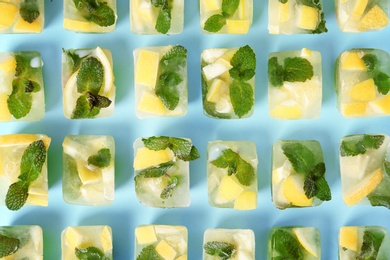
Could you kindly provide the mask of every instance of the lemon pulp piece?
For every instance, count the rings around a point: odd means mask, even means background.
[[[16,23],[14,27],[14,30],[20,32],[25,32],[38,33],[42,31],[42,24],[40,21],[36,20],[35,20],[31,23],[27,22],[21,18],[19,18]]]
[[[81,94],[77,92],[77,75],[78,71],[77,71],[71,75],[66,83],[66,84],[63,90],[63,102],[64,114],[66,118],[71,118],[72,113],[76,106],[77,99],[78,99],[80,95]]]
[[[387,95],[382,98],[375,101],[370,102],[369,104],[373,106],[383,113],[388,114],[390,114],[390,95]]]
[[[356,52],[348,52],[343,55],[344,56],[345,54],[345,58],[341,65],[341,69],[350,70],[366,70],[366,67],[363,60],[360,58],[358,53]]]
[[[65,232],[65,238],[69,245],[73,248],[75,248],[79,246],[83,239],[83,237],[81,233],[76,229],[78,228],[72,227],[68,227]]]
[[[239,20],[227,19],[226,21],[226,25],[228,33],[233,34],[244,34],[248,33],[250,26],[250,21],[248,20]]]
[[[104,50],[99,47],[97,47],[93,52],[91,56],[96,57],[101,63],[104,69],[104,84],[101,88],[99,92],[99,95],[105,96],[107,97],[114,85],[114,78],[112,64],[111,66],[110,60],[107,56]]]
[[[368,79],[358,83],[352,87],[351,92],[350,94],[352,99],[356,101],[370,101],[375,99],[376,97],[376,89],[374,81],[371,77],[370,79]]]
[[[226,203],[236,199],[243,191],[244,189],[234,178],[233,176],[224,175],[222,178],[220,185],[218,189],[216,197],[216,201],[219,203]]]
[[[312,55],[312,51],[310,49],[306,48],[302,48],[301,51],[301,57],[308,58],[310,58]]]
[[[101,232],[100,237],[101,244],[104,252],[106,252],[112,250],[113,246],[112,245],[112,237],[111,230],[108,226],[104,226]]]
[[[1,70],[6,74],[15,73],[16,67],[16,59],[12,56],[11,55],[8,59],[0,63],[0,70]]]
[[[28,145],[33,142],[40,140],[44,142],[46,149],[49,147],[51,140],[48,136],[39,134],[9,134],[11,135],[6,135],[0,136],[0,146],[13,145]]]
[[[167,110],[161,100],[161,99],[154,95],[146,92],[144,92],[141,98],[137,107],[137,110],[158,115],[162,115],[166,114]]]
[[[316,29],[318,23],[319,17],[319,11],[317,8],[305,5],[301,5],[300,4],[298,13],[299,17],[298,18],[298,22],[297,26],[300,28],[307,30],[312,30]]]
[[[234,203],[234,208],[238,210],[249,210],[256,209],[257,203],[257,193],[254,191],[243,191],[236,199]]]
[[[155,88],[157,77],[159,65],[160,58],[160,54],[157,52],[152,51],[148,50],[140,50],[139,53],[135,70],[135,84],[139,84],[147,86],[153,89]]]
[[[102,178],[102,174],[100,172],[92,170],[87,167],[86,166],[84,162],[80,161],[78,161],[77,165],[77,169],[80,179],[84,185],[92,182],[97,182],[98,180]]]
[[[341,109],[341,111],[342,115],[346,117],[361,116],[365,115],[367,106],[367,103],[365,102],[354,102],[352,103],[343,103]]]
[[[42,188],[30,188],[28,192],[29,196],[28,195],[27,203],[30,205],[44,206],[48,206],[48,191]]]
[[[321,106],[322,98],[322,84],[320,80],[316,76],[311,79],[304,82],[285,82],[283,87],[289,91],[291,96],[299,106],[300,109],[307,111],[311,113],[315,113],[316,112],[314,108],[318,108]]]
[[[361,30],[370,30],[368,29],[377,30],[386,27],[389,21],[387,14],[377,5],[376,5],[368,11],[359,22],[359,26]]]
[[[245,3],[246,0],[240,0],[239,7],[238,5],[238,10],[239,18],[242,19],[246,18],[246,9],[247,11],[249,7],[246,6]]]
[[[162,239],[155,248],[157,253],[165,260],[174,260],[177,253],[172,246],[171,246],[163,239]]]
[[[12,4],[6,3],[0,3],[0,25],[2,25],[6,27],[9,27],[13,25],[15,20],[15,17],[19,9],[18,7]]]
[[[73,30],[83,32],[90,32],[94,31],[94,27],[92,23],[83,21],[79,21],[67,18],[64,18],[64,22],[63,25],[65,29],[69,30]]]
[[[296,104],[290,105],[292,106],[282,105],[278,105],[270,111],[271,118],[272,117],[282,119],[297,119],[301,117],[302,115],[302,111],[299,105],[295,103]]]
[[[137,14],[152,24],[155,24],[156,22],[157,15],[154,13],[154,9],[151,3],[149,2],[142,1],[138,1],[135,6],[136,6],[135,11],[136,9]]]
[[[343,248],[346,248],[353,251],[357,251],[358,249],[358,227],[356,226],[345,226],[340,228],[339,237],[339,246]]]
[[[232,67],[230,63],[224,59],[220,58],[215,61],[215,62],[204,67],[203,68],[202,70],[207,80],[211,80],[223,74],[231,69]]]
[[[354,15],[359,17],[362,16],[367,6],[368,2],[368,0],[357,0],[353,10],[352,12]]]
[[[313,240],[316,229],[311,227],[308,227],[304,228],[294,228],[292,229],[297,238],[299,242],[305,250],[315,257],[319,256],[318,255],[317,248],[315,242]]]
[[[306,206],[311,206],[313,202],[313,198],[308,199],[303,189],[304,183],[303,176],[302,176],[298,174],[293,174],[288,176],[282,184],[283,192],[285,197],[292,205],[297,206],[305,207]]]
[[[288,2],[288,1],[285,3],[283,3],[279,2],[279,22],[282,23],[288,21],[290,18],[290,6]]]
[[[187,260],[187,258],[188,260],[187,255],[183,255],[175,259],[178,260]]]
[[[226,83],[222,80],[217,78],[213,80],[209,89],[206,96],[206,100],[210,102],[216,103],[220,100],[221,96],[225,96],[225,90],[227,90],[226,85]]]
[[[352,206],[360,201],[372,192],[378,185],[382,180],[383,177],[381,169],[377,169],[375,172],[363,180],[360,186],[355,190],[344,196],[343,197],[344,201],[348,206]]]
[[[137,149],[136,155],[134,161],[134,168],[135,170],[139,170],[153,166],[154,166],[170,161],[174,158],[174,154],[173,153],[170,149],[160,150],[157,151],[151,150],[145,147],[140,147],[142,148]]]
[[[137,241],[138,244],[151,244],[157,241],[157,239],[154,227],[153,225],[150,225],[146,226],[141,226],[136,228],[135,230],[135,234]]]
[[[11,119],[11,115],[9,111],[8,106],[7,99],[8,101],[8,95],[5,93],[0,93],[0,121],[10,121]]]
[[[204,0],[205,5],[207,9],[207,11],[214,11],[220,9],[221,9],[221,0]]]

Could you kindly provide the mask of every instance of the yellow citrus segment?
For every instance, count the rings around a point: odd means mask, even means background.
[[[137,241],[137,243],[142,244],[151,244],[157,241],[157,239],[155,231],[154,226],[150,225],[146,226],[141,226],[136,228],[135,230],[135,234]]]
[[[217,10],[221,8],[221,0],[205,0],[204,2],[206,7],[208,11],[213,11]]]
[[[176,256],[177,253],[172,246],[169,245],[165,240],[161,240],[155,248],[157,253],[165,260],[174,260]]]
[[[295,104],[291,106],[281,105],[276,106],[270,113],[271,117],[282,119],[297,119],[301,117],[302,115],[302,111],[299,105],[297,104]]]
[[[31,23],[27,22],[21,18],[19,18],[16,23],[14,27],[14,30],[20,32],[25,32],[38,33],[42,31],[42,27],[43,27],[41,22],[37,20],[35,20]]]
[[[100,241],[104,252],[106,252],[112,250],[113,247],[112,242],[112,237],[111,230],[108,226],[104,226],[101,232],[100,237]]]
[[[224,175],[222,179],[219,187],[217,193],[216,201],[220,203],[226,203],[236,199],[243,191],[244,189],[234,178],[233,176]]]
[[[249,20],[237,20],[227,19],[226,22],[226,26],[228,33],[233,34],[244,34],[248,33],[249,29],[251,24]]]
[[[101,173],[90,169],[82,162],[78,162],[77,165],[77,170],[79,174],[80,180],[81,180],[83,184],[92,183],[90,182],[95,182],[102,178],[102,177]]]
[[[345,202],[348,206],[351,206],[359,202],[374,190],[382,180],[383,177],[381,169],[378,169],[370,176],[364,180],[363,180],[361,185],[355,190],[344,196],[343,197],[343,198]]]
[[[314,228],[309,227],[305,228],[293,228],[293,231],[297,238],[299,242],[305,250],[315,257],[319,256],[318,255],[316,244],[316,243],[313,239],[316,229]]]
[[[346,248],[353,251],[357,251],[358,247],[358,230],[357,226],[345,226],[340,228],[339,237],[339,246],[343,248]]]
[[[366,70],[366,67],[363,60],[360,58],[357,52],[348,52],[345,54],[345,58],[341,65],[341,69],[350,70]]]
[[[8,95],[5,93],[0,93],[0,121],[10,121],[11,119],[11,115],[9,111],[8,106],[7,99],[8,101]]]
[[[386,27],[389,21],[387,14],[377,5],[376,5],[368,11],[360,21],[359,26],[361,30],[377,30]]]
[[[140,147],[142,148],[137,149],[136,155],[134,161],[134,168],[135,170],[139,170],[150,167],[154,166],[170,161],[174,158],[174,156],[173,152],[169,149],[161,150],[157,151],[151,150],[145,147]]]
[[[211,102],[216,103],[220,100],[222,92],[225,88],[223,87],[227,84],[222,80],[217,78],[213,80],[209,89],[206,96],[207,101]]]
[[[30,205],[41,206],[48,206],[48,193],[46,192],[42,192],[38,193],[30,192],[29,190],[29,195],[26,204]]]
[[[183,255],[175,259],[178,260],[187,260],[187,258],[188,260],[187,255]]]
[[[368,79],[358,83],[352,87],[350,95],[353,100],[358,101],[370,101],[375,99],[376,97],[376,89],[374,81],[371,77],[370,79]]]
[[[372,105],[382,112],[382,113],[389,114],[390,114],[390,95],[387,95],[382,98],[375,101],[370,102],[370,105]]]
[[[164,115],[167,111],[167,110],[161,100],[161,99],[154,95],[149,93],[145,92],[142,96],[137,107],[137,110],[159,115]]]
[[[342,104],[341,109],[342,116],[343,115],[347,117],[360,116],[361,116],[365,115],[367,106],[367,103],[365,102],[354,102],[352,103],[348,103]]]
[[[359,17],[362,16],[367,6],[368,0],[357,0],[354,8],[352,12],[353,12],[354,15]]]
[[[9,27],[13,25],[15,20],[15,17],[18,11],[18,7],[12,4],[4,3],[0,3],[0,25],[7,27]]]
[[[247,11],[249,7],[246,6],[245,3],[246,0],[241,0],[238,7],[238,11],[239,17],[240,19],[244,19],[246,16],[246,11]]]
[[[2,70],[5,74],[14,73],[15,73],[16,67],[16,59],[14,57],[10,57],[10,58],[0,63],[0,70]]]
[[[284,3],[279,2],[279,22],[285,22],[289,20],[290,18],[290,6],[288,2]]]
[[[234,203],[234,208],[238,210],[249,210],[256,209],[257,205],[257,193],[254,191],[243,191],[236,199]]]
[[[157,52],[146,50],[140,50],[139,53],[135,70],[135,83],[147,86],[151,88],[155,88],[158,71],[160,56],[161,55]]]
[[[317,8],[305,5],[301,5],[299,8],[298,14],[299,14],[297,27],[308,30],[312,30],[316,29],[318,23],[319,17],[319,11]]]
[[[75,248],[79,246],[83,239],[83,237],[77,229],[73,227],[68,227],[65,232],[65,238],[66,240],[72,248]]]
[[[12,134],[8,135],[0,136],[0,146],[5,145],[27,145],[33,142],[38,140],[42,140],[44,142],[46,149],[48,149],[51,141],[51,140],[52,139],[45,135],[35,134]]]
[[[70,30],[74,30],[82,32],[90,32],[95,30],[95,26],[93,26],[93,24],[89,22],[74,20],[68,18],[64,18],[64,20],[63,25],[65,29]]]
[[[308,199],[303,189],[303,185],[304,183],[303,178],[304,177],[297,174],[292,174],[294,175],[289,175],[282,184],[283,192],[285,197],[292,205],[297,206],[305,207],[306,206],[311,206],[313,202],[313,198]]]

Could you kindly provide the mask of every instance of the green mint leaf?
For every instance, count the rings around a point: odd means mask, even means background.
[[[73,199],[75,199],[79,197],[81,193],[80,192],[80,187],[82,186],[82,182],[79,176],[76,160],[68,154],[64,154],[63,161],[63,172],[67,172],[68,177],[66,181],[64,179],[62,183],[64,194],[67,194],[67,196]]]
[[[0,258],[2,258],[13,254],[19,249],[20,245],[20,240],[16,238],[10,237],[0,234]]]
[[[305,178],[304,183],[303,189],[305,193],[305,194],[308,199],[315,197],[318,191],[318,188],[314,179],[313,176],[309,175]]]
[[[33,77],[36,72],[38,68],[32,68],[30,64],[32,59],[35,58],[40,58],[39,53],[35,52],[26,52],[22,51],[24,52],[16,52],[14,55],[16,62],[16,69],[15,76],[20,78],[29,79]]]
[[[171,26],[171,9],[162,7],[163,8],[161,8],[156,21],[155,29],[160,33],[164,34],[168,33],[169,30]]]
[[[169,169],[174,165],[174,162],[172,161],[168,161],[170,162],[163,163],[156,166],[153,166],[143,170],[137,174],[136,178],[140,176],[144,177],[145,178],[156,178],[161,177],[166,174]]]
[[[159,256],[155,249],[156,248],[152,245],[150,245],[145,247],[141,250],[141,251],[139,255],[137,256],[136,260],[159,260]]]
[[[231,77],[237,80],[244,81],[246,81],[250,79],[255,75],[256,63],[256,56],[253,50],[249,45],[245,45],[245,46],[239,48],[232,58],[230,62],[233,68],[229,71]]]
[[[103,252],[99,249],[95,247],[91,246],[92,247],[84,248],[75,248],[75,253],[76,257],[80,260],[106,260],[107,258],[105,257]]]
[[[365,230],[363,236],[363,243],[359,254],[356,259],[359,260],[366,260],[377,259],[378,252],[384,238],[385,234],[382,234],[384,233],[378,231],[378,232],[373,231]]]
[[[223,16],[227,18],[232,16],[236,11],[238,8],[240,1],[241,0],[222,0],[222,12]]]
[[[97,95],[90,92],[87,92],[87,99],[90,105],[90,107],[105,108],[109,107],[111,105],[112,101],[108,98],[104,96]]]
[[[318,34],[325,33],[329,30],[326,27],[326,23],[324,14],[321,10],[320,19],[320,20],[319,24],[318,24],[316,29],[312,31],[312,34]],[[317,5],[317,8],[318,6],[320,11],[321,7],[320,7]]]
[[[282,148],[283,152],[290,162],[297,173],[307,174],[308,173],[313,169],[315,162],[315,157],[312,151],[306,146],[300,143],[293,142],[289,142],[282,145]]]
[[[184,47],[180,45],[175,45],[162,57],[160,61],[160,65],[170,63],[173,59],[175,63],[180,63],[184,66],[186,62],[187,54],[187,49]],[[179,59],[177,60],[174,59]]]
[[[385,171],[389,176],[390,178],[390,160],[389,162],[386,158],[384,162],[384,167]]]
[[[343,156],[354,156],[365,153],[367,149],[377,149],[382,145],[384,140],[384,136],[382,135],[364,135],[360,137],[354,137],[349,140],[342,140],[341,144],[340,145],[340,155]]]
[[[91,164],[100,168],[104,168],[110,165],[111,160],[111,156],[110,149],[106,148],[102,148],[96,153],[98,154],[93,155],[88,158],[88,164]]]
[[[304,82],[309,79],[313,77],[314,73],[313,67],[312,65],[307,59],[299,57],[288,57],[284,59],[284,81],[293,82]]]
[[[236,249],[235,245],[225,242],[215,241],[211,241],[206,243],[203,247],[207,255],[218,256],[222,259],[220,260],[225,260],[229,259],[233,256],[236,251]]]
[[[379,62],[377,56],[373,54],[365,54],[362,58],[362,59],[364,63],[367,68],[367,71],[370,72],[376,70],[379,64]]]
[[[24,1],[20,3],[20,7],[19,12],[22,19],[29,23],[31,23],[35,21],[39,16],[40,14],[39,10],[38,1],[36,0],[24,0]]]
[[[222,27],[226,25],[226,19],[223,15],[219,14],[215,14],[208,18],[205,23],[203,29],[209,32],[214,32],[214,33],[219,31],[223,28]]]
[[[160,7],[165,5],[167,4],[167,0],[151,0],[152,5],[156,7]]]
[[[380,135],[363,135],[363,144],[366,148],[371,149],[379,149],[379,147],[383,144],[385,137],[386,136]]]
[[[47,152],[46,148],[42,140],[39,140],[32,143],[27,147],[22,156],[20,168],[21,172],[19,179],[28,183],[30,183],[38,178],[41,173],[44,164],[46,160],[46,156]]]
[[[164,136],[160,136],[158,137],[154,136],[152,137],[146,138],[142,138],[142,142],[144,143],[145,147],[151,150],[155,150],[156,151],[160,150],[164,150],[169,147],[170,143],[169,137]]]
[[[73,0],[74,3],[77,9],[83,13],[88,12],[92,12],[97,9],[97,8],[99,4],[98,0]]]
[[[321,162],[317,164],[310,170],[309,175],[313,176],[316,179],[318,179],[324,176],[326,171],[326,168],[325,163]]]
[[[25,117],[30,111],[32,107],[32,97],[30,92],[31,88],[35,89],[34,84],[30,85],[31,81],[26,80],[17,78],[15,78],[12,83],[13,90],[10,96],[8,97],[7,102],[8,108],[11,114],[17,119]]]
[[[174,110],[177,106],[179,104],[180,98],[180,94],[176,86],[182,82],[182,78],[181,77],[178,73],[174,72],[164,72],[164,73],[160,75],[157,84],[155,92],[158,97],[159,97],[166,108],[170,110]]]
[[[369,201],[372,206],[382,206],[387,208],[390,209],[390,196],[372,195],[368,195],[367,197]]]
[[[71,116],[72,119],[91,118],[96,117],[99,113],[101,108],[106,108],[110,106],[112,102],[111,100],[106,97],[98,95],[96,95],[90,92],[86,92],[88,93],[82,95],[78,98],[76,102],[76,106]]]
[[[289,1],[287,0],[279,0],[280,3],[285,4]]]
[[[180,138],[170,137],[170,145],[169,147],[175,155],[178,158],[185,161],[189,161],[187,160],[191,158],[189,158],[192,150],[193,148],[193,146],[191,142],[185,139]]]
[[[247,114],[249,112],[250,112],[254,104],[254,92],[252,86],[248,83],[235,80],[234,80],[229,87],[229,91],[230,97],[235,114],[240,118]]]
[[[278,87],[282,86],[283,85],[284,77],[283,72],[284,74],[283,66],[278,63],[278,61],[277,57],[273,57],[268,60],[268,79],[273,86]]]
[[[74,50],[64,50],[63,48],[63,53],[65,53],[68,57],[72,64],[72,73],[73,73],[79,69],[82,59],[79,55],[76,54]]]
[[[115,24],[116,18],[114,11],[106,4],[108,3],[102,2],[104,3],[99,3],[98,7],[93,11],[92,11],[87,19],[88,20],[102,27],[107,27],[112,25]]]
[[[329,186],[324,176],[315,181],[315,184],[317,188],[317,191],[315,196],[319,199],[323,201],[327,201],[331,200],[331,191]]]
[[[297,260],[303,260],[304,256],[301,250],[299,242],[297,241],[295,237],[285,230],[279,229],[272,233],[271,240],[272,245],[275,250],[279,253],[281,257],[280,259]]]
[[[97,58],[93,57],[88,57],[82,61],[79,71],[77,75],[77,90],[80,94],[86,91],[89,91],[94,94],[98,94],[103,83],[104,79],[104,69],[102,64]]]
[[[171,149],[177,158],[185,161],[189,161],[197,159],[200,157],[198,152],[195,146],[193,146],[191,142],[185,139],[181,138],[162,136],[157,137],[143,138],[142,140],[146,148],[153,150],[163,150],[167,148]]]
[[[18,210],[23,207],[26,202],[28,197],[28,193],[29,183],[28,183],[24,181],[19,181],[10,185],[6,195],[5,203],[8,209],[15,211]]]
[[[388,94],[388,93],[390,90],[390,77],[386,73],[379,71],[378,70],[375,74],[375,75],[373,78],[375,85],[377,86],[378,92],[384,95]]]
[[[170,180],[168,186],[164,188],[161,194],[160,193],[160,198],[164,200],[170,198],[172,196],[175,189],[178,185],[178,178],[174,177],[170,177]]]
[[[241,184],[245,186],[250,186],[254,180],[256,176],[255,173],[253,166],[244,160],[240,157],[238,161],[236,177]]]

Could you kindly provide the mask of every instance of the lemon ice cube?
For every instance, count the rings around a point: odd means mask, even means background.
[[[236,199],[234,203],[234,208],[240,210],[249,210],[256,209],[257,205],[257,193],[253,191],[244,191],[240,193],[240,194]]]
[[[300,28],[307,30],[315,30],[317,26],[319,19],[319,11],[317,8],[305,5],[300,5],[298,11],[298,15],[297,26]]]
[[[153,225],[149,225],[147,226],[140,226],[135,229],[135,234],[137,241],[138,244],[151,244],[157,241],[157,238],[154,227]]]
[[[358,246],[358,228],[355,226],[343,226],[345,227],[341,227],[339,233],[339,246],[357,252]]]
[[[135,83],[137,84],[141,84],[147,86],[151,88],[155,88],[159,65],[160,58],[160,54],[157,52],[146,50],[140,50],[139,53],[136,65],[135,79]]]

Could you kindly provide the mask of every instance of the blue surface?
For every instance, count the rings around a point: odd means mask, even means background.
[[[387,44],[390,27],[379,32],[355,34],[343,34],[336,25],[334,1],[324,1],[324,9],[329,33],[320,35],[269,35],[267,28],[267,1],[254,1],[254,24],[247,35],[203,35],[199,26],[199,11],[196,0],[186,0],[184,31],[178,35],[146,36],[131,34],[129,22],[129,4],[127,0],[118,0],[118,23],[115,31],[107,34],[79,34],[65,31],[62,27],[62,0],[45,1],[46,23],[44,33],[36,35],[0,35],[0,51],[35,50],[41,52],[44,62],[44,73],[47,113],[42,121],[27,123],[0,123],[0,134],[21,133],[42,133],[52,137],[52,143],[49,150],[49,207],[26,207],[17,212],[11,212],[0,206],[0,226],[32,224],[40,225],[44,231],[44,247],[45,259],[61,259],[61,232],[66,226],[104,224],[112,226],[114,238],[114,259],[133,259],[134,229],[141,224],[169,224],[187,226],[189,233],[189,259],[201,259],[203,234],[207,228],[252,228],[256,237],[256,259],[265,259],[267,254],[267,236],[271,227],[285,225],[305,225],[320,228],[322,243],[322,259],[337,259],[337,232],[342,225],[381,225],[390,230],[390,210],[383,208],[364,206],[347,207],[342,201],[338,158],[338,144],[341,137],[348,134],[363,133],[381,133],[390,134],[390,121],[388,117],[361,119],[344,119],[336,108],[336,98],[333,88],[333,70],[335,60],[341,52],[350,48],[379,48],[390,51]],[[191,138],[201,153],[202,158],[191,163],[191,194],[192,202],[189,208],[179,209],[159,209],[147,208],[139,203],[135,195],[132,164],[133,156],[132,144],[136,138],[153,135],[166,135]],[[134,115],[133,62],[132,52],[136,48],[146,46],[158,46],[179,43],[188,49],[189,93],[189,113],[183,117],[138,120]],[[204,49],[216,47],[238,47],[246,44],[252,45],[257,55],[255,112],[251,118],[238,120],[219,120],[207,118],[202,112],[200,73],[200,54]],[[287,121],[271,119],[268,114],[267,103],[267,57],[270,52],[300,49],[304,47],[320,51],[323,59],[323,105],[320,118],[313,120]],[[69,134],[97,134],[112,135],[116,142],[116,190],[114,204],[106,207],[89,207],[66,204],[62,198],[61,182],[62,162],[61,155],[63,138]],[[333,199],[315,208],[277,210],[271,201],[270,178],[271,149],[274,142],[280,139],[315,139],[321,143],[327,168],[327,177],[332,191]],[[110,49],[113,55],[117,92],[115,115],[108,118],[76,121],[65,119],[62,110],[61,79],[61,49],[95,47],[97,45]],[[208,205],[206,174],[206,152],[207,142],[217,140],[248,140],[256,143],[259,160],[259,204],[257,209],[252,211],[241,211],[214,208]]]

